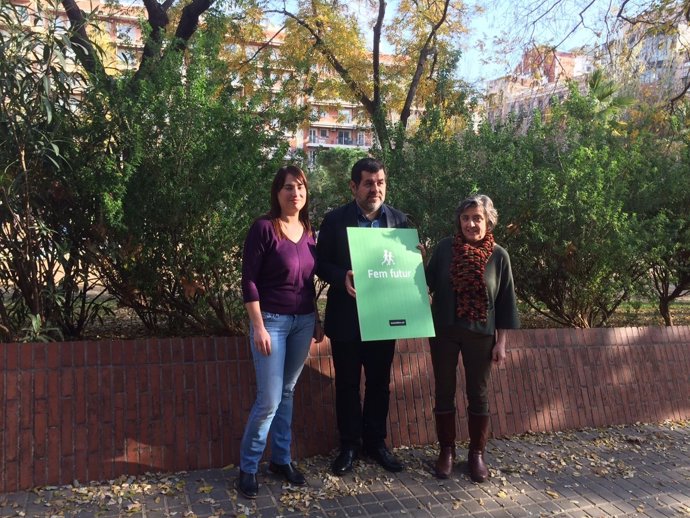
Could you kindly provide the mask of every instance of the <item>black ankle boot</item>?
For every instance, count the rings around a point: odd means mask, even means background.
[[[246,473],[240,470],[239,477],[237,481],[236,486],[237,490],[246,498],[251,499],[255,499],[258,494],[258,485],[257,478],[255,473]]]

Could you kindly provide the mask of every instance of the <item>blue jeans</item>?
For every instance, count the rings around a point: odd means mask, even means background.
[[[271,436],[271,460],[278,464],[287,464],[291,462],[291,427],[294,389],[309,351],[315,323],[315,314],[291,315],[262,312],[264,325],[271,338],[271,353],[266,356],[257,351],[254,345],[253,329],[250,330],[250,341],[256,375],[257,389],[256,399],[249,415],[240,447],[240,467],[243,472],[256,473],[265,448],[269,432]]]

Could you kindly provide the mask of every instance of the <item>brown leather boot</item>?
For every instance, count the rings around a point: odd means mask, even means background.
[[[470,438],[468,453],[468,466],[471,480],[480,483],[485,481],[489,476],[489,471],[484,461],[484,452],[488,438],[489,430],[489,416],[475,415],[468,412],[468,426]]]
[[[450,476],[456,456],[455,443],[456,436],[455,417],[455,410],[443,412],[435,412],[436,429],[440,447],[440,452],[434,470],[435,476],[441,479],[446,479]]]

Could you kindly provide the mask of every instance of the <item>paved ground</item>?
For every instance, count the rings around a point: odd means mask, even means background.
[[[658,425],[639,425],[549,434],[530,434],[503,440],[491,440],[487,458],[492,469],[492,478],[484,484],[473,484],[466,475],[464,462],[459,462],[452,478],[446,481],[436,480],[430,472],[436,449],[430,447],[402,448],[396,451],[407,463],[407,470],[400,474],[389,474],[370,462],[358,461],[354,474],[343,478],[332,477],[328,472],[329,457],[317,457],[303,460],[298,464],[308,476],[309,486],[305,488],[286,487],[273,475],[262,471],[260,496],[254,503],[239,497],[233,486],[237,467],[221,469],[123,479],[106,483],[61,487],[37,488],[29,492],[0,495],[0,516],[47,517],[65,516],[142,517],[207,517],[211,516],[312,517],[388,516],[399,515],[418,517],[472,516],[485,518],[543,516],[579,517],[644,516],[690,516],[690,422],[671,422]]]

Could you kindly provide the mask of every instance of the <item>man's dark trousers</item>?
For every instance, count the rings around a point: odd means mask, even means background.
[[[337,423],[342,447],[359,448],[361,439],[364,450],[373,450],[385,445],[390,395],[390,375],[395,347],[395,340],[360,342],[331,340],[332,355],[335,370]],[[365,395],[363,405],[360,398],[360,384],[362,367],[365,375]]]

